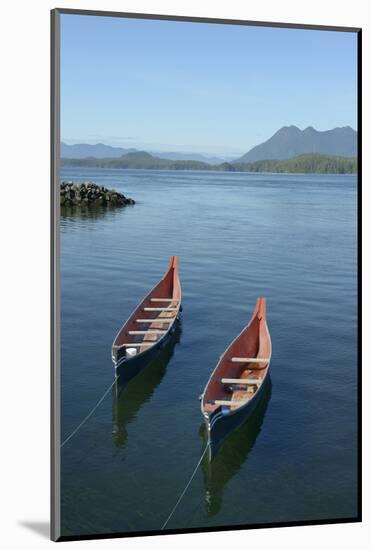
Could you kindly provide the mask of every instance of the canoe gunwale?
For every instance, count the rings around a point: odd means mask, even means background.
[[[161,346],[165,339],[173,332],[173,328],[176,322],[179,318],[179,314],[181,310],[181,287],[178,268],[178,257],[173,255],[170,259],[168,268],[164,274],[131,313],[127,319],[118,331],[114,339],[111,349],[112,359],[115,368],[119,367],[118,363],[122,364],[125,363],[127,364],[134,360],[138,360],[139,357],[143,357]],[[121,334],[125,328],[133,319],[138,311],[142,311],[143,304],[150,300],[151,296],[156,290],[161,281],[165,280],[173,269],[174,269],[179,289],[179,297],[173,300],[178,303],[175,309],[169,309],[173,314],[171,321],[163,334],[156,340],[152,341],[150,340],[137,343],[142,344],[148,348],[141,351],[131,358],[123,358],[115,360],[113,353],[127,347],[127,343],[119,344],[115,344]],[[161,319],[155,318],[154,317],[153,322],[161,322]],[[173,295],[174,293],[174,281],[173,283]],[[164,318],[168,322],[170,318]]]
[[[271,359],[272,350],[271,339],[265,314],[265,301],[264,304],[264,319],[259,318],[260,308],[260,302],[261,298],[258,298],[254,311],[249,322],[240,332],[228,346],[220,357],[205,386],[201,400],[201,412],[207,425],[208,430],[210,431],[213,419],[217,421],[215,417],[220,415],[220,418],[232,417],[233,415],[240,414],[246,409],[250,407],[252,403],[256,400],[262,391],[269,374],[269,370]],[[255,370],[265,371],[261,383],[257,388],[252,397],[242,405],[233,407],[230,407],[229,411],[222,412],[222,405],[220,405],[212,411],[209,412],[204,410],[204,397],[207,389],[210,383],[216,375],[221,364],[225,359],[231,347],[242,337],[245,331],[247,334],[249,328],[252,324],[256,317],[258,317],[260,322],[264,323],[265,332],[269,342],[270,353],[268,359],[266,367],[258,369],[250,369]],[[236,400],[236,405],[239,403]]]

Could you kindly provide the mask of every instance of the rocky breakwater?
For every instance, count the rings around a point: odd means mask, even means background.
[[[119,206],[132,205],[136,203],[132,198],[128,198],[124,195],[114,190],[108,189],[106,187],[97,185],[91,182],[78,183],[68,182],[61,182],[60,187],[60,205],[66,207],[83,207],[90,206],[94,207],[99,206],[114,207]]]

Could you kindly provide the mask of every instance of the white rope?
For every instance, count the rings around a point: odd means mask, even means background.
[[[92,415],[101,403],[117,381],[116,377],[113,382],[108,388],[91,411],[89,413],[80,423],[63,442],[61,445],[61,448],[70,440]]]
[[[200,465],[209,446],[209,442],[205,448],[203,453],[196,466],[189,480],[179,498],[168,517],[162,526],[161,529],[162,530],[164,529],[171,518],[175,511],[185,494],[195,475]]]

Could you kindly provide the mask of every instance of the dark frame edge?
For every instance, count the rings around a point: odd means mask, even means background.
[[[359,523],[363,520],[358,516],[353,517],[334,519],[313,520],[306,521],[278,522],[244,525],[230,525],[216,527],[179,529],[168,529],[164,531],[159,530],[124,532],[84,535],[64,535],[59,538],[57,542],[65,542],[81,540],[99,540],[104,539],[127,538],[158,536],[180,534],[190,534],[216,532],[222,532],[276,528],[296,527],[300,526],[304,527],[308,526],[331,525],[351,523]]]
[[[60,540],[60,455],[58,451],[60,446],[60,329],[59,270],[59,201],[57,201],[57,184],[59,176],[60,124],[60,9],[51,10],[50,39],[50,103],[51,107],[50,130],[50,192],[51,208],[50,215],[51,237],[50,241],[51,271],[50,289],[51,295],[51,307],[50,311],[51,319],[51,356],[50,375],[51,379],[50,396],[51,417],[50,442],[51,477],[50,482],[50,538],[54,541]]]
[[[68,8],[56,8],[55,10],[60,14],[81,15],[90,16],[111,17],[130,18],[187,22],[204,23],[221,24],[253,26],[284,28],[293,28],[306,30],[314,30],[346,32],[357,32],[361,29],[357,27],[336,26],[279,22],[259,21],[233,19],[213,18],[194,16],[182,16],[166,14],[159,14],[107,11],[91,10]]]
[[[362,420],[362,29],[357,30],[357,142],[358,165],[357,192],[357,329],[357,351],[358,355],[357,368],[358,375],[357,388],[357,411],[358,459],[357,463],[358,469],[358,474],[357,478],[358,486],[358,514],[362,522]]]

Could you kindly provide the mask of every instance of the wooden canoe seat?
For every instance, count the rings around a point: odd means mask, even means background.
[[[251,385],[255,385],[260,386],[262,382],[262,379],[252,378],[240,378],[242,379],[236,378],[237,379],[231,378],[222,378],[221,382],[227,384]]]
[[[147,319],[136,319],[135,321],[139,323],[146,323],[161,322],[171,323],[174,317],[169,318],[165,317],[155,317],[157,318]]]
[[[251,358],[237,357],[233,357],[229,359],[231,360],[230,361],[234,362],[238,362],[247,363],[245,362],[252,363],[269,363],[270,359],[268,358]]]
[[[132,335],[136,335],[155,334],[162,334],[167,332],[167,330],[155,329],[148,329],[150,330],[146,330],[140,331],[142,330],[135,331],[137,330],[128,331],[128,333],[126,334]]]
[[[138,323],[172,323],[174,318],[169,318],[164,317],[164,318],[145,319],[136,319],[135,322]]]
[[[145,306],[144,311],[167,311],[171,312],[173,311],[177,311],[178,308],[176,307],[146,307]]]

